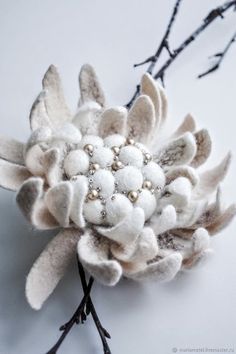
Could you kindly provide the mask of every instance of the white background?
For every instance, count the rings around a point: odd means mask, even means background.
[[[60,70],[69,104],[75,109],[78,98],[77,75],[81,65],[87,61],[95,66],[111,104],[123,104],[128,101],[145,67],[134,71],[132,64],[142,60],[153,53],[159,43],[175,0],[110,1],[106,0],[52,0],[46,1],[28,0],[0,0],[0,111],[1,133],[25,141],[29,135],[28,116],[31,104],[41,88],[41,79],[48,66],[53,62]],[[216,254],[205,268],[199,269],[193,273],[183,274],[169,284],[147,284],[139,285],[123,280],[115,289],[95,285],[92,295],[102,321],[112,334],[110,345],[114,354],[170,354],[173,347],[180,348],[236,348],[236,264],[235,257],[236,237],[233,223],[229,228],[211,241]],[[82,295],[75,264],[39,313],[31,310],[24,297],[25,278],[33,262],[53,235],[53,232],[37,232],[31,230],[16,207],[13,193],[0,190],[0,354],[44,354],[59,336],[58,327],[70,317]],[[210,166],[220,160],[229,149],[234,151],[236,146],[235,132],[236,108],[236,45],[232,47],[220,70],[204,79],[198,81],[195,76],[209,67],[208,56],[222,49],[235,30],[236,13],[227,15],[224,21],[219,20],[179,57],[167,73],[166,85],[171,108],[170,125],[174,128],[190,110],[197,119],[200,126],[210,129],[214,143],[214,151],[209,162]],[[211,7],[222,3],[214,0],[184,0],[170,43],[177,46],[200,22]],[[72,354],[77,353],[102,353],[99,338],[90,318],[86,325],[74,328],[62,347],[60,353]],[[235,200],[235,162],[233,161],[230,173],[224,183],[225,199],[226,204]]]

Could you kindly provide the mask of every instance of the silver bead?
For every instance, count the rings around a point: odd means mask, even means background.
[[[145,161],[150,162],[152,160],[152,156],[148,153],[145,153],[144,157],[145,155]]]
[[[137,201],[138,197],[138,193],[135,191],[130,191],[128,194],[128,199],[133,203]]]

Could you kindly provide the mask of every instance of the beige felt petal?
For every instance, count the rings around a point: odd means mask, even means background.
[[[210,170],[203,172],[200,176],[200,181],[197,188],[195,192],[197,197],[205,197],[206,195],[214,192],[219,184],[224,178],[226,176],[231,160],[231,153],[229,152],[221,162],[215,167]]]
[[[153,103],[149,97],[145,95],[140,95],[135,101],[130,110],[128,114],[127,127],[127,133],[129,137],[133,137],[135,139],[139,142],[147,143],[152,135],[155,124],[155,115]]]
[[[182,257],[180,253],[175,253],[168,256],[157,262],[147,265],[147,267],[143,270],[139,272],[136,273],[124,274],[128,277],[138,281],[142,281],[148,279],[152,279],[156,281],[169,281],[173,279],[180,269],[181,267],[182,261]]]
[[[168,184],[172,182],[174,180],[179,177],[184,177],[188,179],[194,187],[195,186],[198,184],[199,180],[198,174],[194,168],[189,166],[175,166],[171,168],[166,172],[166,184]]]
[[[43,158],[43,167],[48,184],[52,187],[58,184],[62,179],[63,175],[63,171],[60,163],[61,159],[61,157],[59,149],[55,148],[54,148],[45,152]]]
[[[68,229],[61,232],[56,236],[52,240],[36,261],[30,271],[26,281],[26,296],[29,303],[34,310],[39,310],[55,288],[65,273],[71,261],[76,255],[76,249],[77,243],[80,237],[80,232],[76,229]]]
[[[102,113],[101,120],[99,126],[99,135],[103,138],[107,137],[109,135],[116,134],[125,135],[126,124],[127,116],[127,110],[123,107],[116,107],[114,108],[110,108],[106,110]]]
[[[164,124],[167,118],[168,114],[168,102],[167,97],[165,91],[163,87],[160,83],[157,82],[156,84],[157,84],[159,89],[161,100],[161,117],[162,117],[161,122],[162,126]]]
[[[155,121],[155,125],[156,129],[157,129],[162,119],[162,100],[159,87],[155,81],[149,73],[145,73],[142,77],[141,82],[141,94],[149,96],[153,103],[155,110],[155,116],[156,120]]]
[[[69,219],[73,197],[73,188],[70,182],[60,182],[55,186],[51,188],[46,192],[45,197],[45,201],[48,208],[51,213],[59,223],[60,225],[64,227],[68,227],[69,225]]]
[[[202,252],[194,254],[193,254],[187,258],[183,259],[182,265],[182,269],[187,270],[191,270],[199,266],[205,265],[212,256],[214,253],[211,249],[207,249]]]
[[[41,145],[35,145],[31,147],[30,147],[25,154],[25,164],[28,170],[34,175],[39,176],[43,176],[45,170],[43,164],[44,157],[44,153],[40,146]]]
[[[24,159],[23,154],[25,146],[25,144],[14,139],[7,138],[2,136],[0,136],[0,158],[4,159],[10,162],[16,163],[20,165],[24,165]]]
[[[52,125],[47,113],[45,105],[45,98],[46,94],[43,90],[38,96],[33,104],[33,105],[30,112],[30,118],[29,116],[31,130],[34,131],[42,127],[52,127]]]
[[[38,229],[52,229],[58,227],[58,223],[52,215],[51,215],[42,198],[43,196],[43,179],[37,177],[33,177],[25,181],[21,187],[16,197],[17,202],[19,207],[26,218],[32,225]]]
[[[79,258],[81,262],[91,275],[103,284],[105,285],[112,286],[116,284],[120,279],[122,275],[122,269],[119,263],[115,260],[109,259],[109,244],[105,240],[91,234],[87,233],[79,240],[77,249]]]
[[[97,102],[100,106],[104,107],[105,105],[105,98],[104,93],[101,87],[97,76],[94,69],[91,65],[87,64],[86,64],[82,66],[79,76],[80,93],[81,97],[80,100],[80,104],[83,104],[89,101],[93,101]]]
[[[17,191],[24,181],[31,177],[32,176],[30,172],[23,166],[11,163],[7,161],[0,159],[0,186],[6,189]]]
[[[45,93],[43,100],[44,100],[45,108],[48,116],[53,127],[57,127],[66,122],[71,120],[72,118],[71,114],[65,100],[60,78],[57,70],[55,66],[51,65],[45,74],[42,82]]]
[[[160,165],[167,168],[176,165],[180,165],[187,164],[192,161],[192,160],[196,153],[196,143],[194,138],[192,134],[190,133],[185,133],[183,136],[177,139],[170,142],[162,148],[161,149],[154,157],[156,162]]]
[[[88,192],[88,185],[87,178],[84,176],[77,176],[76,180],[72,182],[73,192],[73,199],[71,209],[70,216],[73,222],[77,225],[82,228],[85,227],[85,222],[83,214],[83,207],[86,196]]]
[[[206,227],[210,235],[214,235],[219,232],[223,230],[224,228],[228,226],[235,216],[236,214],[236,205],[234,204],[232,204],[217,217]]]
[[[126,246],[131,243],[135,242],[137,239],[143,227],[144,223],[144,213],[142,209],[137,207],[138,208],[135,208],[128,214],[126,218],[125,218],[119,223],[113,227],[110,228],[106,227],[98,227],[96,228],[98,232],[99,233],[104,236],[122,245]]]
[[[209,134],[207,130],[206,129],[202,129],[194,134],[194,136],[196,140],[197,147],[197,151],[195,156],[193,160],[191,162],[191,166],[195,167],[194,168],[198,167],[204,163],[208,158],[211,152],[212,146],[212,142]]]
[[[172,137],[175,138],[176,138],[182,135],[187,132],[191,132],[193,133],[196,129],[196,123],[192,115],[191,114],[187,114],[180,126],[177,129],[173,134]]]

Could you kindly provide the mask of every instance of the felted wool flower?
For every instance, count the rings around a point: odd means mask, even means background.
[[[227,173],[230,161],[230,153],[214,168],[205,172],[199,172],[197,168],[206,161],[211,151],[211,139],[206,129],[197,130],[195,122],[191,115],[186,116],[182,124],[166,138],[162,130],[168,114],[167,98],[163,89],[148,73],[143,76],[141,82],[141,93],[129,110],[123,107],[110,107],[106,105],[104,95],[93,68],[84,64],[79,75],[80,97],[77,113],[72,115],[66,104],[58,72],[54,66],[50,66],[43,79],[43,89],[33,105],[30,115],[31,136],[26,144],[10,139],[0,138],[0,183],[2,187],[17,191],[16,200],[21,210],[30,223],[37,229],[63,229],[52,240],[33,265],[26,282],[26,296],[31,306],[38,310],[52,292],[64,274],[69,262],[77,253],[80,261],[91,275],[105,285],[115,285],[123,276],[137,280],[153,278],[157,281],[171,280],[181,270],[190,268],[211,253],[209,246],[210,237],[223,229],[232,220],[236,210],[234,205],[222,209],[219,185]]]

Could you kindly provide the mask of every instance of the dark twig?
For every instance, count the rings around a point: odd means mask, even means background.
[[[56,354],[59,348],[73,326],[75,324],[79,323],[80,318],[84,311],[84,308],[90,296],[90,293],[94,280],[92,277],[90,277],[86,292],[81,302],[73,315],[69,321],[62,326],[60,328],[61,332],[62,330],[63,332],[60,337],[56,343],[46,354]]]
[[[212,66],[206,71],[199,75],[198,74],[198,78],[201,78],[208,75],[209,74],[215,71],[219,68],[227,53],[231,46],[236,40],[236,31],[233,36],[227,44],[223,51],[215,54],[212,56],[211,57],[211,58],[215,58],[217,59],[214,65]]]
[[[90,295],[89,297],[86,306],[86,313],[87,315],[91,312],[93,319],[99,333],[103,346],[103,348],[104,354],[111,354],[111,352],[107,342],[106,338],[111,338],[110,334],[107,331],[102,325],[100,321],[92,301]],[[77,256],[78,267],[81,281],[84,293],[86,294],[88,286],[87,283],[85,274],[84,269]]]
[[[225,12],[231,8],[236,6],[236,2],[235,0],[233,1],[228,1],[222,5],[210,11],[210,12],[203,21],[201,25],[190,35],[189,35],[179,47],[173,50],[173,54],[163,65],[154,76],[154,79],[162,78],[167,68],[170,66],[183,50],[187,48],[207,27],[219,17],[224,19],[223,15]]]

